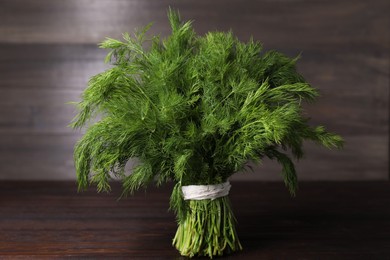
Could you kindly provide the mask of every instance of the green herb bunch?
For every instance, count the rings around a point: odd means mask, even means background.
[[[250,161],[259,162],[265,157],[276,160],[281,164],[283,179],[291,194],[296,194],[297,178],[292,159],[288,154],[296,158],[303,157],[303,140],[311,140],[329,148],[342,146],[342,138],[326,131],[323,126],[311,127],[302,110],[302,102],[315,100],[318,94],[295,69],[296,58],[290,58],[276,51],[262,52],[262,45],[252,39],[246,43],[241,42],[230,32],[211,32],[199,37],[194,31],[190,22],[181,22],[178,12],[169,10],[168,16],[172,32],[165,40],[157,36],[147,38],[146,33],[150,25],[132,35],[125,33],[122,40],[107,38],[99,47],[110,50],[105,61],[113,65],[110,69],[91,78],[88,88],[83,92],[82,101],[78,103],[79,113],[71,124],[75,129],[88,125],[86,133],[76,145],[74,154],[79,188],[84,190],[90,183],[96,184],[99,191],[110,191],[109,180],[114,176],[122,180],[124,196],[155,181],[160,184],[173,180],[176,184],[171,199],[171,208],[177,213],[179,225],[191,214],[191,203],[182,199],[181,186],[218,184],[224,182],[233,174],[246,168]],[[211,256],[240,248],[239,242],[234,240],[218,242],[220,248],[210,247],[210,241],[200,234],[204,241],[189,243],[186,250],[179,248],[181,243],[176,241],[176,245],[183,254],[191,256],[204,254]],[[139,162],[130,175],[125,173],[125,165],[131,158],[137,158]],[[87,123],[97,115],[101,117],[94,125]]]

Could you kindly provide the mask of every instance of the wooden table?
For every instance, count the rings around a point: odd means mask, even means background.
[[[1,181],[0,186],[0,259],[45,259],[61,258],[104,259],[118,258],[129,259],[182,259],[171,244],[176,228],[174,215],[167,210],[171,185],[140,191],[132,197],[118,201],[119,185],[114,182],[112,194],[97,194],[92,190],[77,194],[75,182],[7,182]],[[231,259],[390,259],[390,182],[302,182],[296,198],[290,198],[282,183],[251,182],[233,182],[230,196],[238,222],[238,231],[245,250],[226,258]]]

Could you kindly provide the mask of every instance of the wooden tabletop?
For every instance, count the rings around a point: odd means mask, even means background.
[[[168,209],[169,197],[172,185],[168,185],[158,188],[150,187],[146,192],[142,190],[127,199],[117,200],[121,187],[115,183],[111,194],[97,194],[92,190],[77,194],[75,182],[0,182],[0,184],[0,259],[56,259],[60,258],[95,259],[183,259],[171,245],[176,228],[175,217]],[[282,183],[266,182],[233,182],[230,196],[238,222],[237,227],[244,250],[226,259],[390,259],[390,182],[302,182],[296,198],[290,198]]]

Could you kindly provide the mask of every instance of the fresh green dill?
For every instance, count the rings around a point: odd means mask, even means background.
[[[230,32],[210,32],[201,37],[195,33],[190,22],[182,22],[178,12],[169,10],[168,15],[172,31],[169,37],[162,39],[156,36],[148,39],[146,33],[150,25],[132,35],[125,33],[122,40],[107,38],[99,47],[110,50],[105,61],[113,64],[111,68],[91,78],[88,87],[82,94],[82,101],[78,103],[79,112],[71,124],[74,128],[87,127],[86,133],[76,145],[74,155],[79,189],[84,189],[94,183],[99,191],[110,191],[109,181],[114,175],[123,182],[123,196],[156,181],[160,184],[173,180],[176,184],[171,197],[171,208],[177,213],[179,224],[193,223],[187,219],[192,207],[217,207],[203,202],[199,204],[182,200],[181,185],[207,185],[225,182],[230,176],[246,168],[250,161],[259,162],[265,157],[276,160],[282,167],[282,177],[291,194],[296,194],[297,180],[293,159],[303,157],[303,140],[311,140],[329,148],[340,148],[344,142],[340,136],[328,132],[321,126],[310,126],[302,110],[302,102],[313,102],[318,95],[317,90],[309,85],[297,71],[295,65],[298,58],[290,58],[276,51],[263,52],[261,43],[251,39],[247,42],[241,42]],[[182,226],[176,236],[176,246],[182,253],[191,256],[205,254],[211,257],[222,252],[219,246],[223,245],[233,251],[241,247],[238,240],[217,241],[217,245],[210,249],[210,242],[192,241],[194,250],[180,248],[184,243],[177,238],[185,236]],[[130,175],[125,173],[125,165],[131,158],[137,158],[139,162]],[[98,122],[90,124],[97,114],[100,118]],[[220,207],[230,211],[226,203]]]

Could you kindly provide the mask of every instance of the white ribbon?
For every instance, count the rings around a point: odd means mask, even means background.
[[[227,182],[219,184],[213,185],[196,185],[182,186],[182,191],[184,198],[184,200],[202,200],[209,199],[213,200],[220,197],[227,196],[231,187],[231,186],[228,180]]]

